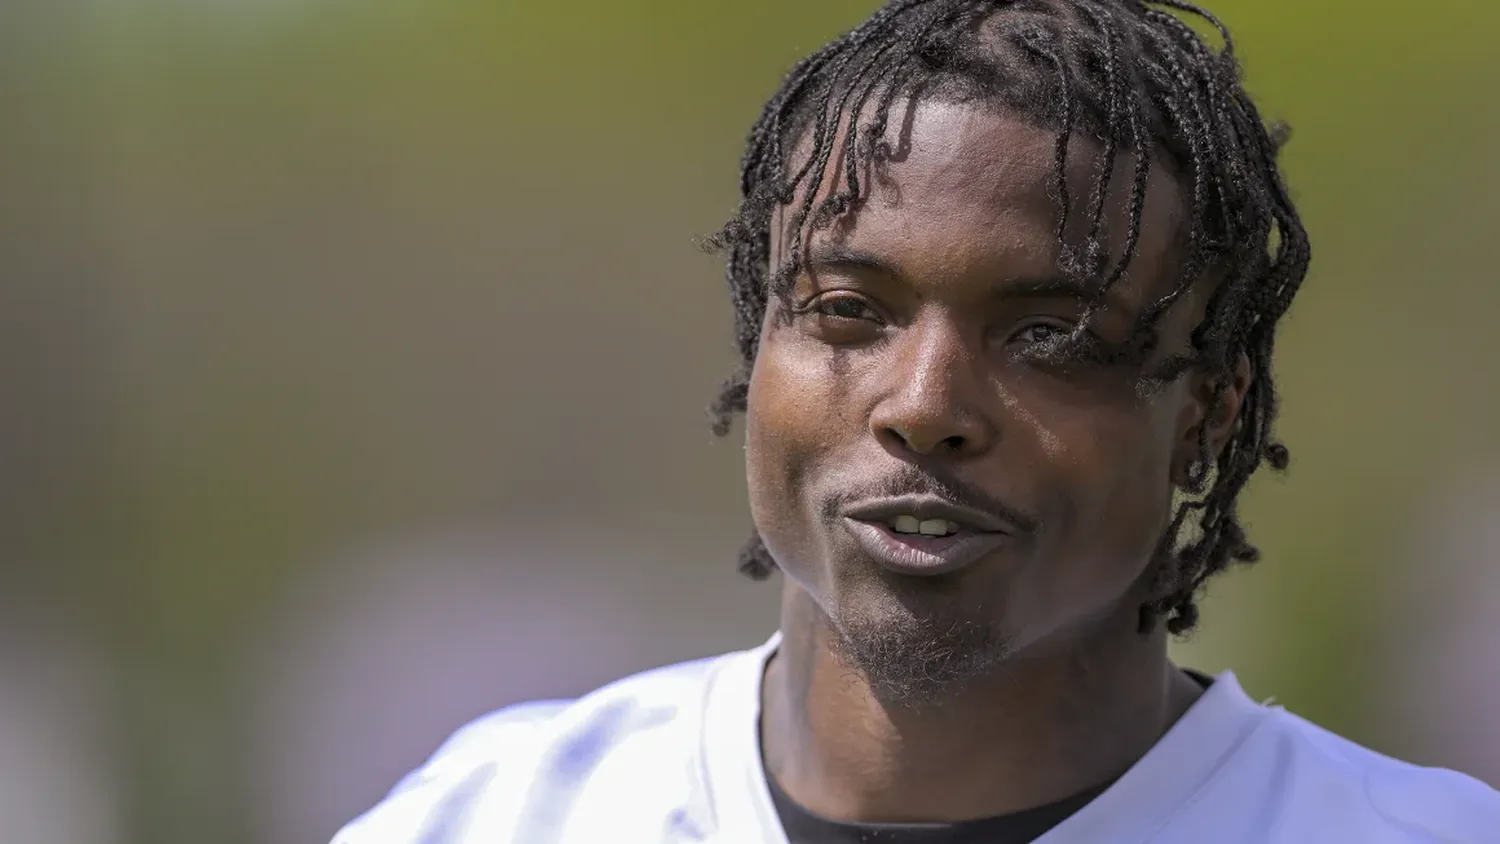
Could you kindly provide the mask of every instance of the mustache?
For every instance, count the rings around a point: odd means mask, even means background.
[[[823,516],[828,520],[836,518],[851,504],[876,498],[893,498],[907,496],[929,496],[939,498],[956,505],[992,514],[1028,534],[1036,533],[1040,526],[1039,519],[1030,513],[995,497],[939,467],[919,467],[905,463],[900,469],[873,480],[847,486],[825,503]]]

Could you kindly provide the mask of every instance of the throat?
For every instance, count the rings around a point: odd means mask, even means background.
[[[910,708],[886,703],[836,657],[829,631],[798,627],[785,613],[782,646],[768,663],[762,691],[761,747],[767,773],[790,801],[815,817],[841,823],[956,823],[1013,814],[1067,800],[1107,786],[1132,766],[1189,707],[1202,689],[1167,661],[1164,642],[1133,634],[1125,653],[1100,654],[1083,645],[1052,656],[1021,655],[937,705]]]

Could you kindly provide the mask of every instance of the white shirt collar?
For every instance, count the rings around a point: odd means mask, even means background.
[[[1254,702],[1244,692],[1233,673],[1226,671],[1131,769],[1093,802],[1038,840],[1037,844],[1081,844],[1108,841],[1112,844],[1140,844],[1169,822],[1272,711]],[[705,699],[703,758],[709,812],[721,842],[787,844],[770,795],[760,749],[759,734],[761,686],[766,664],[781,642],[779,631],[760,647],[730,656],[712,679]]]

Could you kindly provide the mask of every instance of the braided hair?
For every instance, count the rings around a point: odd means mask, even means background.
[[[1266,125],[1243,87],[1230,33],[1216,17],[1184,0],[890,0],[861,24],[796,64],[767,103],[750,133],[741,168],[741,201],[736,214],[709,243],[725,253],[740,366],[723,384],[710,410],[716,435],[727,435],[734,415],[746,411],[749,379],[770,297],[787,295],[801,258],[794,253],[779,269],[770,267],[770,231],[776,210],[787,207],[793,234],[826,226],[853,207],[861,195],[860,164],[890,153],[884,142],[889,113],[899,97],[943,97],[997,104],[1057,133],[1052,191],[1061,204],[1061,270],[1094,281],[1097,295],[1065,346],[1080,355],[1086,328],[1105,291],[1122,277],[1136,252],[1149,171],[1156,160],[1184,184],[1186,256],[1175,288],[1143,308],[1128,348],[1112,353],[1143,356],[1154,347],[1158,320],[1210,268],[1216,277],[1201,323],[1192,331],[1190,349],[1141,375],[1143,383],[1163,384],[1192,369],[1206,374],[1214,388],[1212,406],[1221,402],[1242,356],[1250,362],[1250,382],[1230,440],[1214,455],[1205,423],[1198,431],[1199,455],[1160,546],[1151,598],[1140,610],[1141,630],[1149,632],[1160,619],[1174,635],[1193,629],[1198,619],[1195,597],[1206,580],[1235,562],[1251,563],[1259,557],[1237,516],[1237,497],[1262,462],[1284,471],[1289,452],[1270,436],[1277,403],[1271,369],[1275,329],[1308,271],[1309,241],[1275,160],[1288,130]],[[1133,161],[1123,255],[1112,268],[1103,237],[1106,193],[1120,156]],[[1102,147],[1088,198],[1069,196],[1065,174],[1073,134],[1095,139]],[[740,571],[755,579],[767,578],[776,565],[757,535],[740,552]],[[1078,201],[1091,224],[1081,245],[1063,242],[1064,225]],[[1182,15],[1217,31],[1223,47],[1211,49]],[[816,197],[837,152],[842,166],[825,198]]]

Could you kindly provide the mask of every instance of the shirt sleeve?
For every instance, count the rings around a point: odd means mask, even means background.
[[[1423,844],[1442,842],[1449,844],[1494,844],[1500,841],[1500,793],[1472,777],[1450,770],[1405,766],[1372,770],[1365,780],[1366,794],[1375,810],[1401,834],[1400,840]]]
[[[479,799],[505,767],[523,764],[522,760],[531,756],[547,722],[568,704],[550,701],[507,708],[478,719],[456,732],[420,767],[399,781],[383,801],[336,833],[331,844],[458,844]]]

